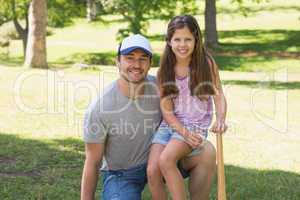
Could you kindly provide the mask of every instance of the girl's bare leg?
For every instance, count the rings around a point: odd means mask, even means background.
[[[180,172],[177,167],[177,162],[186,155],[191,152],[191,149],[189,145],[183,141],[182,141],[175,139],[171,139],[168,144],[167,144],[160,157],[159,161],[159,165],[162,173],[166,181],[167,186],[171,194],[173,200],[186,200],[186,194],[185,189],[184,180]]]
[[[160,144],[152,144],[150,151],[149,159],[148,162],[147,171],[148,183],[149,187],[152,197],[153,200],[167,200],[167,194],[165,188],[165,183],[164,185],[162,174],[159,165],[159,158],[165,147],[164,145]]]

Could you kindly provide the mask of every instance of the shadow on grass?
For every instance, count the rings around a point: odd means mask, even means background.
[[[219,31],[220,39],[236,41],[242,40],[247,41],[243,43],[239,42],[223,42],[217,50],[216,48],[215,57],[220,68],[221,69],[231,71],[252,71],[244,66],[254,64],[258,66],[261,63],[276,61],[280,59],[300,59],[300,31],[276,30],[239,30],[237,31]],[[89,64],[110,65],[115,65],[115,60],[116,52],[104,52],[98,53],[74,54],[66,58],[63,58],[59,61],[67,63],[75,63],[81,62]],[[164,41],[165,35],[161,34],[157,34],[155,35],[149,35],[148,38],[152,41]],[[152,66],[156,67],[159,66],[160,54],[154,54]]]
[[[216,54],[214,57],[214,58],[218,64],[219,69],[229,71],[249,71],[249,69],[244,69],[244,66],[247,65],[254,63],[258,66],[260,63],[271,62],[277,60],[278,60],[278,58],[266,56],[247,57],[234,55],[220,55]]]
[[[24,58],[22,57],[11,57],[4,54],[0,54],[0,65],[2,65],[10,67],[21,67],[23,66]]]
[[[97,16],[95,21],[90,22],[90,23],[95,24],[109,25],[114,24],[124,23],[125,21],[124,19],[119,17],[120,18],[115,18],[107,17],[104,13],[103,15]]]
[[[83,155],[84,147],[83,142],[79,139],[73,139],[69,138],[61,140],[56,140],[40,139],[38,140],[22,138],[17,135],[0,133],[0,193],[1,199],[71,199],[79,199],[80,181],[83,164]]]
[[[220,47],[215,51],[215,57],[221,70],[236,71],[252,71],[249,67],[253,64],[258,66],[262,63],[274,61],[285,58],[286,59],[300,59],[300,31],[292,30],[239,30],[235,31],[219,31],[220,41],[227,41],[220,44]],[[65,68],[69,67],[75,63],[84,63],[90,65],[115,65],[116,52],[112,51],[107,52],[91,53],[76,53],[67,57],[61,58],[55,62],[49,63],[51,68],[55,68],[55,66],[60,66],[57,68]],[[11,66],[13,67],[22,66],[23,62],[23,57],[11,58],[5,58],[4,55],[0,55],[0,65]],[[163,34],[149,35],[150,40],[155,41],[163,41],[165,36]],[[153,57],[152,66],[156,67],[159,66],[160,55],[156,53]],[[258,69],[264,70],[263,67]],[[240,41],[246,41],[244,42],[238,42]]]
[[[166,35],[164,34],[154,34],[152,35],[147,35],[147,38],[151,41],[165,41]]]
[[[258,68],[252,68],[248,66],[254,65],[258,67],[262,64],[266,64],[267,62],[271,62],[280,60],[280,58],[272,56],[256,55],[258,56],[248,56],[230,55],[231,53],[228,55],[224,55],[220,53],[216,53],[214,57],[218,65],[221,70],[232,71],[256,71]],[[53,62],[48,63],[50,69],[63,69],[72,67],[75,64],[86,64],[91,66],[96,65],[104,65],[115,66],[116,52],[102,52],[100,53],[76,53]],[[23,58],[9,58],[8,60],[4,60],[0,58],[0,65],[11,67],[23,67]],[[159,67],[160,56],[159,54],[155,53],[152,59],[152,67]],[[263,67],[259,67],[260,71],[268,71],[268,68]]]
[[[61,58],[56,62],[52,63],[53,65],[66,64],[83,63],[91,65],[110,65],[114,66],[116,64],[117,52],[112,51],[110,52],[90,53],[79,53],[71,54],[73,55],[67,57]],[[159,54],[154,54],[152,60],[152,66],[156,67],[159,65],[159,61],[160,57]]]
[[[296,6],[282,6],[274,5],[270,5],[266,7],[246,7],[233,9],[227,8],[222,7],[218,9],[218,14],[239,14],[243,14],[244,12],[251,15],[262,11],[274,12],[275,11],[285,11],[287,12],[292,10],[296,11],[300,11],[300,7],[295,5]]]
[[[245,40],[249,39],[250,40],[255,40],[258,42],[248,42],[242,43],[232,42],[221,43],[219,51],[231,51],[242,52],[246,51],[261,52],[267,52],[286,51],[290,48],[295,48],[294,52],[298,52],[300,48],[300,31],[292,30],[240,30],[236,31],[218,31],[221,40],[229,38],[238,39],[240,38]]]
[[[80,187],[81,175],[84,159],[84,143],[79,139],[70,138],[62,139],[41,139],[37,140],[25,138],[17,135],[0,133],[0,196],[4,199],[10,200],[17,199],[64,199],[69,200],[78,199],[80,194]],[[226,165],[226,186],[228,199],[235,199],[280,200],[284,199],[295,200],[300,196],[300,190],[296,189],[300,187],[300,174],[278,170],[263,170],[242,168],[236,166]],[[211,199],[216,199],[216,180],[211,191]],[[144,200],[151,200],[150,195],[148,190],[144,190]],[[101,184],[99,179],[98,197]],[[36,174],[33,177],[29,172]]]
[[[285,6],[275,5],[266,5],[268,6],[252,7],[254,6],[248,7],[244,7],[246,6],[236,8],[234,7],[221,7],[217,8],[217,12],[218,14],[235,15],[241,15],[240,17],[248,16],[252,16],[258,13],[259,12],[270,12],[281,11],[285,12],[294,11],[300,11],[300,6],[292,5]],[[205,14],[204,10],[201,9],[197,11],[198,15],[205,15]],[[168,18],[165,20],[167,21],[170,19]]]
[[[254,88],[262,88],[278,90],[285,90],[300,89],[300,82],[296,81],[290,82],[270,81],[256,81],[238,80],[225,80],[221,82],[225,84],[225,85],[229,84],[230,85],[240,85],[249,87]]]
[[[110,51],[109,52],[93,53],[76,53],[71,55],[67,57],[60,58],[56,63],[59,64],[67,64],[82,63],[93,64],[110,65],[114,65],[115,63],[115,59],[117,55],[116,52]]]
[[[243,29],[245,30],[227,31],[218,31],[220,41],[232,38],[233,41],[241,39],[245,41],[249,40],[249,42],[245,42],[241,43],[237,42],[224,42],[220,43],[220,47],[217,50],[217,52],[236,52],[236,54],[244,52],[279,52],[286,51],[289,49],[294,49],[292,53],[296,53],[300,51],[300,31],[296,30],[251,30]],[[149,35],[148,38],[153,41],[164,41],[165,35],[163,34],[156,34],[154,35]]]

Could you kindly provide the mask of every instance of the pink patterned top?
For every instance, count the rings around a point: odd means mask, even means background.
[[[176,77],[176,85],[179,90],[179,94],[174,100],[174,114],[183,125],[185,127],[190,130],[195,130],[193,131],[202,130],[207,130],[211,124],[212,120],[213,111],[212,98],[213,97],[209,96],[208,100],[201,100],[195,96],[191,96],[189,85],[189,80],[191,79],[187,76],[182,78]],[[164,119],[159,127],[164,127],[168,126],[167,122]]]

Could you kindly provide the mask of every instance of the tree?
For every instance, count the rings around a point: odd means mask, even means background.
[[[216,7],[216,0],[205,0],[205,43],[207,47],[213,49],[213,48],[217,48],[219,43],[218,41],[217,22],[216,18],[217,14]],[[238,3],[239,7],[241,11],[246,17],[245,9],[243,6],[244,0],[231,0],[232,3]],[[265,1],[270,1],[268,0],[252,0],[252,2],[259,3]]]
[[[0,25],[4,24],[2,23],[13,21],[15,28],[23,42],[23,52],[25,57],[27,47],[28,27],[28,11],[31,0],[0,0]],[[85,9],[85,0],[52,0],[48,2],[48,25],[55,27],[62,27],[72,22],[71,19],[74,17],[83,16]],[[22,27],[22,21],[26,21],[25,22]]]
[[[72,24],[72,19],[75,18],[81,17],[85,17],[86,13],[86,0],[48,0],[48,26],[53,27],[63,27]]]
[[[96,13],[97,15],[96,10],[97,12],[96,7],[96,1],[94,0],[87,0],[87,17],[86,15],[88,22],[94,21],[96,18]]]
[[[205,42],[206,46],[210,48],[214,48],[218,47],[218,37],[216,19],[216,0],[205,0]]]
[[[16,1],[14,0],[9,0],[7,1],[1,2],[3,6],[4,9],[1,10],[1,13],[3,13],[3,18],[5,18],[4,22],[10,21],[12,20],[20,38],[22,39],[23,45],[23,49],[24,55],[25,57],[26,46],[27,46],[28,26],[28,14],[29,0],[25,0],[19,1],[19,2],[16,6]],[[22,26],[19,21],[18,18],[24,18],[25,20],[25,27],[22,27]]]
[[[169,19],[176,14],[180,14],[184,12],[194,14],[197,9],[196,8],[195,1],[187,0],[151,0],[147,1],[135,0],[101,0],[101,3],[106,11],[109,13],[113,13],[122,15],[124,21],[128,23],[128,28],[120,29],[118,35],[118,40],[132,33],[136,34],[139,33],[146,34],[146,30],[150,19]]]
[[[136,0],[130,0],[126,1],[122,0],[102,0],[102,4],[103,4],[105,9],[109,12],[118,14],[122,15],[124,21],[128,22],[128,27],[126,28],[120,29],[118,33],[118,39],[121,39],[123,37],[128,36],[130,32],[136,34],[144,32],[148,24],[146,16],[150,14],[153,10],[158,8],[160,3],[159,0],[144,1]],[[162,3],[164,2],[163,0]]]
[[[46,37],[47,15],[47,1],[45,0],[32,0],[30,4],[29,11],[28,19],[29,25],[28,40],[28,44],[26,50],[26,54],[25,61],[24,65],[28,67],[39,68],[48,68],[46,56]]]

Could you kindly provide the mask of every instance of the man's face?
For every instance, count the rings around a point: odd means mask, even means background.
[[[121,55],[119,61],[118,59],[117,64],[119,68],[121,78],[128,82],[136,84],[143,82],[150,68],[150,62],[151,64],[150,58],[145,52],[139,49],[137,49],[126,55]]]

